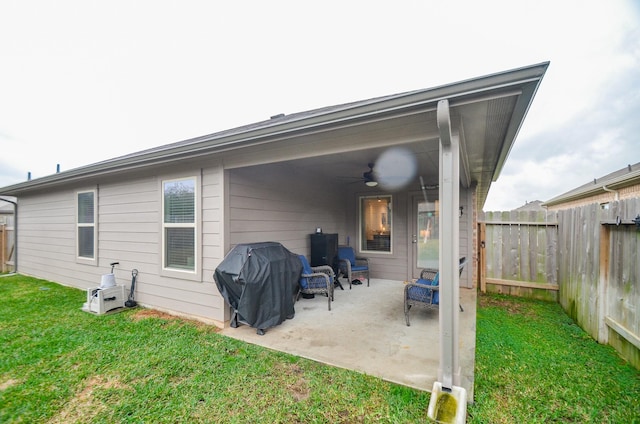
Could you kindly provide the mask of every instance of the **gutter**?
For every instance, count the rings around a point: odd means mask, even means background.
[[[551,206],[585,198],[601,193],[601,190],[605,191],[616,192],[609,187],[623,188],[640,182],[640,169],[628,173],[612,179],[607,179],[607,183],[602,186],[591,183],[563,194],[555,197],[543,203],[543,206]]]
[[[617,190],[612,189],[608,188],[605,184],[604,186],[603,184],[602,189],[607,192],[614,193],[614,199],[615,201],[619,201],[619,191]]]
[[[3,201],[14,205],[14,251],[15,257],[14,262],[14,270],[12,274],[17,274],[18,270],[18,203],[4,198],[0,197],[0,201]]]

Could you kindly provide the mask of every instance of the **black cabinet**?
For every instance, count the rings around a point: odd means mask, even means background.
[[[311,246],[311,266],[329,265],[330,266],[335,267],[338,248],[338,234],[310,234]]]

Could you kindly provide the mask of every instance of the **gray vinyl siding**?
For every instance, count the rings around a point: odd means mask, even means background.
[[[119,262],[115,270],[117,283],[130,287],[132,268],[139,271],[136,288],[136,300],[142,305],[200,318],[221,325],[228,317],[228,312],[213,280],[213,271],[224,255],[221,236],[222,170],[215,166],[205,170],[184,170],[183,176],[200,175],[202,244],[197,248],[202,257],[202,281],[166,277],[161,274],[161,202],[160,181],[166,177],[161,175],[130,177],[126,180],[105,182],[93,187],[82,187],[51,193],[20,197],[19,210],[20,217],[18,234],[20,247],[19,268],[21,273],[47,279],[82,289],[99,286],[101,275],[110,272],[110,262]],[[75,252],[75,191],[96,188],[98,213],[97,232],[98,244],[96,265],[77,262]]]
[[[213,271],[221,259],[218,237],[221,215],[215,211],[220,208],[220,178],[224,174],[216,167],[203,170],[191,168],[181,171],[173,170],[169,173],[100,187],[99,194],[100,202],[99,247],[101,262],[119,261],[124,283],[129,285],[131,280],[130,269],[139,269],[136,294],[136,300],[143,305],[213,321],[221,326],[226,316],[226,309],[213,280]],[[200,280],[162,275],[161,181],[177,177],[200,176],[200,211],[201,229],[197,251],[202,272]]]
[[[472,279],[475,262],[474,235],[476,230],[474,225],[475,207],[473,204],[473,189],[466,189],[460,188],[460,205],[462,208],[462,215],[459,219],[459,255],[467,258],[467,263],[460,277],[460,286],[469,288],[473,287],[473,283]]]
[[[201,188],[202,236],[201,240],[202,274],[202,284],[199,291],[202,297],[193,304],[198,304],[200,308],[205,308],[212,318],[220,325],[230,319],[230,309],[218,291],[213,275],[215,270],[226,254],[225,246],[226,240],[224,229],[225,209],[225,196],[226,188],[225,172],[220,164],[210,165],[202,171]]]
[[[132,268],[138,269],[141,276],[157,274],[160,254],[160,235],[158,231],[160,216],[160,199],[158,191],[156,178],[151,177],[136,179],[121,183],[101,184],[98,191],[99,204],[98,209],[98,245],[101,273],[108,271],[108,264],[112,262],[120,262],[116,269],[120,271],[116,276],[130,274]],[[142,303],[145,295],[145,286],[140,277],[141,282],[138,286],[139,298]]]
[[[229,227],[231,248],[235,244],[269,241],[278,241],[294,253],[310,255],[310,243],[309,234],[313,233],[317,227],[321,227],[325,233],[338,233],[340,242],[344,242],[346,218],[344,207],[345,195],[338,187],[323,183],[320,179],[288,172],[286,168],[274,167],[267,170],[262,166],[230,170]]]
[[[18,242],[19,246],[18,268],[20,273],[48,279],[70,285],[77,279],[87,279],[92,275],[92,271],[83,268],[96,268],[87,265],[81,266],[76,264],[75,245],[75,197],[73,189],[57,192],[26,196],[20,197],[19,202]]]

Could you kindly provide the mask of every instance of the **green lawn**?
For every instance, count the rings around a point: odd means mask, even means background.
[[[623,361],[611,347],[599,344],[581,329],[565,314],[557,303],[509,298],[503,295],[480,296],[477,320],[475,405],[468,407],[468,423],[640,423],[640,372]]]
[[[0,279],[0,422],[98,423],[102,422],[329,423],[373,422],[396,423],[427,422],[426,411],[430,394],[389,383],[367,376],[251,345],[219,335],[215,328],[138,308],[111,315],[95,316],[80,311],[86,292],[27,277],[13,276]],[[476,365],[476,403],[468,408],[468,420],[473,423],[528,422],[639,422],[640,373],[624,364],[612,350],[591,340],[554,304],[483,296],[478,314],[478,335]]]

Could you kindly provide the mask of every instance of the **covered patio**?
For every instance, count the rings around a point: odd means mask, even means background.
[[[337,288],[331,311],[327,310],[326,298],[318,295],[313,299],[301,298],[295,305],[295,317],[267,330],[264,336],[257,335],[256,329],[243,325],[237,328],[225,328],[221,334],[271,349],[288,353],[330,365],[357,371],[420,390],[430,391],[437,380],[440,357],[439,314],[437,310],[414,309],[410,311],[410,326],[406,326],[403,305],[403,281],[372,279],[369,287],[365,285],[355,286],[350,291],[347,285],[344,291]],[[476,323],[476,290],[460,288],[460,304],[464,310],[460,315],[459,348],[462,387],[467,390],[469,400],[473,399]]]

